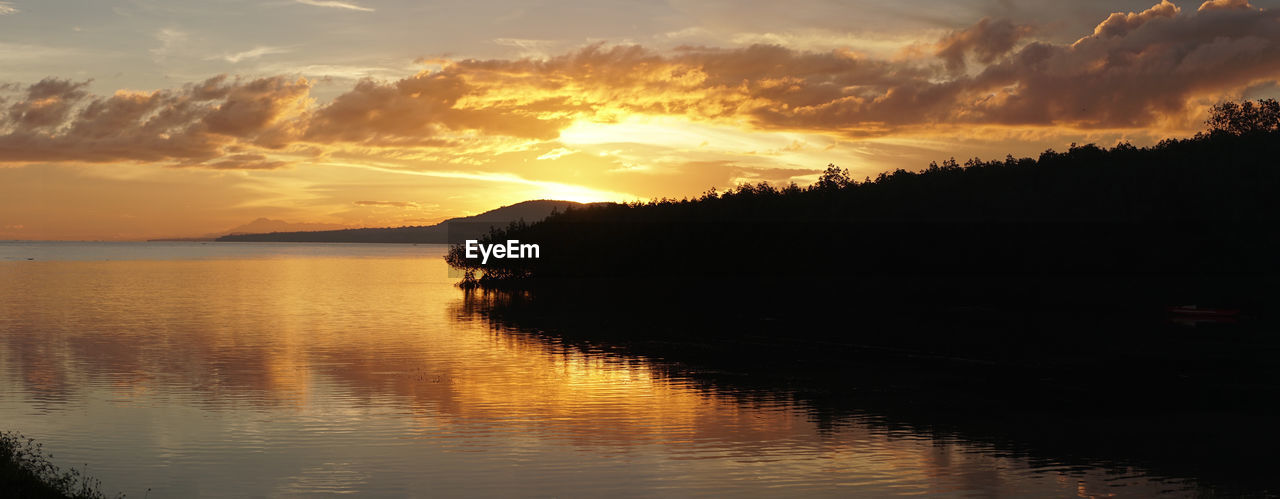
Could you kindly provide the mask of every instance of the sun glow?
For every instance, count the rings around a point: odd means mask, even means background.
[[[840,144],[840,140],[825,134],[753,129],[748,123],[693,121],[682,117],[652,116],[634,114],[615,122],[577,121],[561,132],[559,142],[577,147],[625,143],[653,145],[678,150],[712,152],[746,155],[781,155],[828,150]]]
[[[615,122],[601,122],[589,120],[579,120],[561,132],[559,142],[573,146],[618,143],[636,143],[661,145],[674,148],[695,149],[706,147],[722,148],[747,145],[759,146],[758,142],[750,140],[748,136],[759,135],[740,128],[727,125],[697,123],[678,117],[649,116],[633,114]]]
[[[509,204],[532,199],[553,199],[586,203],[606,201],[628,201],[640,199],[637,195],[614,191],[596,189],[584,186],[549,181],[533,180],[509,173],[477,173],[450,171],[422,171],[349,163],[325,163],[329,165],[363,169],[385,173],[416,176],[470,180],[503,185],[510,191],[505,196],[510,198]]]

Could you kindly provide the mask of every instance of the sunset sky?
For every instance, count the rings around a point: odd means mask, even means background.
[[[208,235],[264,217],[292,222],[358,226],[422,225],[530,199],[627,200],[688,196],[742,182],[809,183],[828,162],[849,168],[858,179],[896,168],[918,169],[945,158],[1030,156],[1075,142],[1152,144],[1162,138],[1200,131],[1208,107],[1223,100],[1280,97],[1280,15],[1277,2],[1222,0],[1203,2],[998,0],[794,1],[516,1],[418,2],[399,0],[5,0],[0,9],[0,239],[123,240]]]

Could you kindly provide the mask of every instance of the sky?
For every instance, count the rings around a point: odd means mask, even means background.
[[[831,162],[860,178],[899,168],[918,169],[947,158],[1030,156],[1079,143],[1147,145],[1200,131],[1209,107],[1221,101],[1280,97],[1280,12],[1276,1],[1050,1],[1046,0],[546,1],[415,2],[399,0],[0,0],[0,240],[127,240],[212,235],[263,217],[295,223],[358,227],[429,224],[530,199],[625,201],[692,196],[746,182],[806,185]]]

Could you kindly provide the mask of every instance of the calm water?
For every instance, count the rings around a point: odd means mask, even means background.
[[[467,310],[442,260],[444,246],[151,243],[0,243],[0,427],[39,439],[63,467],[86,468],[108,492],[151,497],[232,497],[347,494],[366,496],[840,495],[934,494],[948,496],[1019,496],[1192,495],[1195,483],[1145,474],[1138,470],[1073,466],[1012,456],[982,444],[933,437],[853,418],[835,428],[815,422],[811,408],[784,393],[737,397],[642,359],[565,346],[488,323]]]

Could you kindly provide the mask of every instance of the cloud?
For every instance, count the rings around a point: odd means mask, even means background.
[[[150,49],[150,51],[156,59],[162,59],[172,54],[183,44],[187,41],[189,37],[188,33],[182,31],[174,28],[165,28],[156,32],[154,36],[156,40],[160,42],[160,46]]]
[[[595,46],[544,60],[464,60],[451,62],[431,77],[459,82],[457,105],[495,105],[510,113],[541,117],[568,116],[605,123],[631,113],[683,116],[692,119],[745,123],[760,129],[837,133],[852,137],[880,136],[916,130],[975,125],[1066,127],[1077,129],[1158,127],[1184,119],[1190,101],[1280,79],[1280,13],[1268,10],[1242,9],[1180,15],[1175,5],[1163,2],[1139,13],[1116,13],[1087,36],[1070,45],[1031,40],[1014,48],[1031,30],[1004,20],[984,20],[944,38],[937,47],[942,69],[936,63],[869,58],[848,51],[804,52],[771,44],[729,49],[686,47],[664,55],[636,46]],[[953,72],[971,55],[981,66],[971,74]]]
[[[197,95],[221,95],[221,102],[201,117],[200,123],[210,132],[227,136],[247,138],[252,137],[265,140],[269,139],[268,128],[291,111],[301,112],[310,87],[309,81],[293,80],[277,77],[257,79],[246,83],[213,88],[205,87],[196,92]]]
[[[199,166],[222,169],[237,168],[260,169],[284,166],[250,151],[254,149],[277,149],[286,145],[290,122],[285,119],[300,113],[305,104],[309,85],[305,80],[289,80],[281,77],[242,81],[220,76],[181,89],[146,92],[120,91],[108,97],[89,96],[85,89],[87,82],[47,79],[26,88],[25,95],[8,106],[0,123],[0,160],[11,163],[68,161],[87,162],[137,161],[142,162],[169,162],[177,166]]]
[[[1210,0],[1201,4],[1197,11],[1218,10],[1251,10],[1255,8],[1246,0]]]
[[[13,14],[21,12],[9,2],[0,2],[0,15],[9,15]]]
[[[496,38],[491,41],[496,44],[517,49],[517,56],[524,58],[544,58],[548,56],[550,48],[556,45],[557,42],[550,40],[527,39],[511,38]]]
[[[370,12],[374,11],[374,9],[361,6],[353,3],[335,0],[294,0],[298,3],[308,5],[321,7],[336,8],[358,11]]]
[[[1180,13],[1181,9],[1167,0],[1161,0],[1160,3],[1139,13],[1130,12],[1126,13],[1113,13],[1105,20],[1095,27],[1094,33],[1090,37],[1097,38],[1123,36],[1142,25],[1154,19],[1161,18],[1173,18]]]
[[[563,147],[560,147],[545,153],[535,158],[537,160],[553,160],[568,155],[574,154],[576,151],[571,150]]]
[[[468,105],[462,99],[492,95],[493,88],[478,88],[464,75],[451,70],[432,73],[426,72],[391,83],[382,83],[370,80],[360,81],[354,89],[337,97],[332,103],[317,110],[308,121],[304,140],[320,142],[352,142],[375,146],[416,146],[443,145],[449,143],[439,138],[452,132],[469,131],[539,140],[553,139],[570,122],[563,117],[546,116],[536,104],[514,99],[486,102],[482,105]]]
[[[998,127],[1051,130],[1145,130],[1188,123],[1195,103],[1280,79],[1280,11],[1254,9],[1240,1],[1220,0],[1194,13],[1183,13],[1166,0],[1144,11],[1112,14],[1088,35],[1068,45],[1034,40],[1031,28],[1000,19],[986,19],[941,37],[933,58],[890,59],[870,57],[846,50],[804,51],[773,44],[733,48],[687,47],[661,52],[638,46],[593,45],[549,58],[431,60],[433,68],[395,81],[362,80],[329,102],[317,105],[310,96],[310,81],[280,77],[243,80],[220,76],[179,89],[148,92],[122,91],[108,97],[88,96],[85,82],[48,79],[27,87],[24,94],[0,106],[0,157],[5,161],[135,161],[215,168],[279,168],[281,157],[305,149],[352,158],[378,156],[399,161],[445,161],[481,165],[500,153],[546,144],[542,152],[555,150],[554,140],[573,123],[619,124],[632,115],[662,116],[755,130],[792,131],[862,138]]]
[[[355,201],[353,204],[360,206],[394,207],[407,209],[420,207],[419,203],[402,201]]]
[[[287,53],[293,49],[283,47],[261,46],[244,51],[235,53],[209,57],[210,60],[216,59],[220,59],[230,63],[237,63],[244,60],[260,58],[265,55]]]
[[[962,71],[965,67],[965,56],[972,53],[980,63],[989,64],[1010,51],[1020,39],[1032,32],[1032,26],[1016,25],[1006,19],[994,20],[984,18],[968,29],[953,32],[938,43],[936,55],[944,60],[948,69],[954,71]]]
[[[262,154],[234,154],[220,157],[220,159],[201,163],[189,164],[179,164],[174,166],[183,167],[192,166],[220,170],[272,170],[288,167],[289,163],[285,161],[273,160]]]
[[[706,160],[651,162],[646,168],[618,168],[602,174],[610,178],[598,180],[603,183],[615,183],[642,192],[658,192],[678,196],[695,196],[705,191],[708,186],[725,186],[766,182],[776,185],[783,185],[819,174],[822,170],[769,167],[746,165],[730,160]]]
[[[1235,92],[1261,82],[1280,79],[1280,11],[1236,10],[1172,16],[1176,8],[1164,1],[1141,14],[1160,12],[1122,29],[1105,29],[1101,24],[1094,34],[1066,47],[1037,41],[985,70],[971,81],[964,82],[970,89],[989,92],[986,98],[969,106],[961,118],[971,121],[1007,124],[1070,124],[1079,128],[1139,128],[1157,125],[1164,119],[1174,119],[1186,112],[1190,101]]]
[[[76,82],[48,78],[26,88],[26,99],[13,104],[7,109],[6,120],[18,127],[30,130],[43,130],[62,124],[67,118],[73,107],[88,95],[85,89],[90,81]]]

